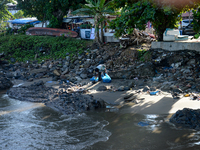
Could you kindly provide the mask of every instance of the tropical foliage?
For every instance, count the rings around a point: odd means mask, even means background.
[[[7,9],[7,5],[5,5],[14,1],[12,0],[0,0],[0,21],[5,20],[7,20],[11,18],[12,16],[12,15]]]
[[[70,10],[76,10],[72,12],[75,14],[85,14],[90,15],[94,17],[95,28],[96,34],[96,39],[99,43],[103,43],[103,29],[105,28],[106,14],[114,14],[114,9],[118,17],[114,21],[110,23],[110,28],[115,29],[116,33],[114,34],[118,37],[124,34],[131,34],[135,28],[141,29],[141,30],[145,29],[145,25],[149,20],[151,22],[155,30],[158,37],[158,40],[162,40],[162,35],[166,28],[175,28],[180,20],[180,14],[190,9],[194,8],[194,30],[199,31],[200,27],[199,22],[200,18],[199,11],[195,11],[200,5],[200,0],[187,0],[179,2],[176,1],[166,0],[112,0],[109,1],[103,0],[41,0],[17,0],[18,4],[17,6],[25,13],[20,15],[28,16],[26,15],[37,17],[39,20],[44,21],[49,20],[49,27],[56,28],[62,28],[62,23],[63,17],[67,15]],[[8,11],[6,4],[12,0],[0,0],[0,21],[8,19],[12,16]],[[2,27],[4,23],[2,23]],[[101,30],[101,32],[98,31]]]
[[[193,10],[193,27],[196,32],[199,32],[200,30],[200,8]]]
[[[121,13],[120,17],[118,17],[111,23],[110,28],[115,29],[116,33],[115,35],[118,37],[122,35],[123,34],[130,34],[133,32],[134,28],[137,28],[141,30],[144,30],[148,21],[150,21],[155,29],[156,32],[158,36],[158,40],[162,40],[162,35],[164,32],[166,28],[175,28],[177,23],[180,19],[179,14],[180,16],[181,10],[174,7],[171,7],[163,5],[158,5],[152,2],[152,1],[143,0],[141,1],[135,1],[134,4],[131,0],[130,4],[127,2],[122,3],[125,5],[121,8]],[[116,5],[117,1],[114,6],[117,7],[120,5]],[[122,2],[120,2],[121,6]]]
[[[0,0],[0,35],[2,31],[3,32],[6,28],[7,24],[5,21],[9,20],[12,16],[13,17],[11,13],[7,10],[7,5],[5,4],[13,2],[13,0]]]
[[[46,21],[47,19],[49,22],[49,27],[56,28],[61,28],[62,26],[63,17],[67,15],[70,8],[71,9],[76,9],[80,8],[80,4],[86,3],[85,2],[85,0],[27,0],[17,0],[18,4],[18,7],[24,11],[24,16],[28,15],[36,17],[40,20]]]
[[[24,12],[21,10],[18,11],[18,12],[13,15],[15,19],[23,18],[24,16]]]
[[[40,36],[17,35],[13,36],[14,35],[7,35],[9,36],[4,36],[0,37],[0,53],[4,53],[5,55],[4,59],[5,58],[6,60],[10,60],[10,58],[16,58],[14,59],[20,62],[30,60],[34,60],[36,55],[37,55],[37,60],[39,61],[49,59],[53,59],[64,58],[66,57],[66,53],[69,53],[69,56],[77,55],[83,52],[84,52],[85,48],[90,41],[78,40],[69,38],[61,37]]]
[[[96,41],[100,43],[103,43],[103,29],[105,26],[104,22],[106,21],[106,14],[109,14],[114,13],[109,7],[110,2],[106,2],[106,0],[86,0],[87,4],[83,5],[82,8],[78,9],[74,11],[73,10],[73,14],[79,14],[90,15],[94,17],[96,36]],[[99,29],[101,29],[101,36],[99,36]]]

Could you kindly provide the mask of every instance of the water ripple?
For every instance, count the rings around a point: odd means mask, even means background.
[[[0,113],[3,113],[0,116],[0,129],[1,133],[0,144],[0,149],[13,150],[13,149],[18,150],[26,149],[31,150],[39,149],[46,150],[46,149],[51,150],[59,149],[72,150],[79,150],[85,147],[93,144],[100,141],[106,141],[111,134],[111,133],[104,129],[104,127],[109,123],[101,118],[97,119],[92,117],[85,114],[78,115],[74,117],[68,117],[60,114],[49,108],[40,106],[32,103],[22,102],[19,103],[17,100],[9,99],[6,95],[2,99],[5,101],[7,106],[2,108],[0,106]]]

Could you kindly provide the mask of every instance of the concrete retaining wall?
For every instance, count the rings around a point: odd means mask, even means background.
[[[171,51],[187,50],[192,50],[199,51],[200,53],[200,42],[152,42],[151,44],[151,48],[154,49],[161,49]]]

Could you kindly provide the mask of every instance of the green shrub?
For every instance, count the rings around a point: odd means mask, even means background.
[[[17,32],[20,34],[25,34],[27,29],[31,27],[35,27],[33,25],[27,24],[23,26],[19,29],[18,30]]]
[[[67,53],[71,54],[70,55],[70,56],[75,55],[77,55],[83,52],[85,47],[88,42],[89,41],[82,40],[78,40],[70,38],[59,37],[41,36],[18,35],[17,35],[9,35],[1,37],[0,38],[0,53],[4,52],[5,56],[4,58],[8,60],[12,57],[16,59],[16,60],[20,62],[30,60],[34,60],[34,59],[37,53],[37,60],[42,61],[40,60],[65,58]]]
[[[89,24],[83,24],[79,26],[81,27],[79,28],[84,29],[91,29],[93,27]]]
[[[197,39],[200,37],[200,33],[198,33],[194,35],[194,38]]]
[[[150,52],[145,50],[146,49],[142,50],[138,49],[137,52],[138,50],[138,59],[143,62],[148,61],[151,59],[151,53]]]

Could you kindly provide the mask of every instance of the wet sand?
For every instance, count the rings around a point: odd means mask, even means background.
[[[138,104],[132,103],[128,103],[122,104],[124,100],[123,98],[126,94],[126,92],[112,92],[114,93],[108,92],[97,92],[95,93],[91,93],[93,94],[95,98],[101,98],[107,102],[111,103],[115,103],[120,104],[121,102],[122,108],[124,105],[128,105],[131,107],[126,107],[126,109],[121,110],[121,112],[128,113],[147,114],[170,114],[174,113],[179,110],[182,110],[183,108],[200,109],[200,101],[194,100],[190,100],[190,98],[188,97],[184,97],[178,100],[173,99],[171,95],[171,94],[166,95],[154,96],[147,95],[146,93],[142,94],[140,94],[140,99],[145,98],[142,100],[138,100]]]
[[[123,81],[124,80],[120,80],[114,79],[111,83],[107,83],[99,82],[95,84],[92,84],[88,79],[81,82],[83,82],[89,83],[86,85],[82,87],[86,89],[95,97],[93,98],[100,98],[107,102],[108,104],[115,105],[119,105],[116,107],[121,108],[125,106],[129,106],[122,110],[121,112],[127,113],[148,114],[172,114],[179,110],[182,110],[183,108],[200,109],[200,101],[196,100],[190,100],[190,97],[183,97],[177,100],[178,99],[173,99],[170,93],[163,92],[159,95],[154,95],[152,96],[146,93],[147,92],[137,94],[138,100],[137,99],[138,104],[131,102],[124,102],[124,97],[129,94],[137,92],[133,90],[123,91],[97,91],[98,87],[101,86],[106,86],[108,89],[114,87],[118,87],[122,85]],[[37,81],[42,80],[43,80],[46,86],[52,86],[56,88],[60,86],[58,81],[51,81],[51,78],[46,78],[42,79],[36,80],[32,82],[23,82],[23,85],[29,85]],[[19,81],[14,81],[15,85],[22,83],[22,81],[17,80]]]

